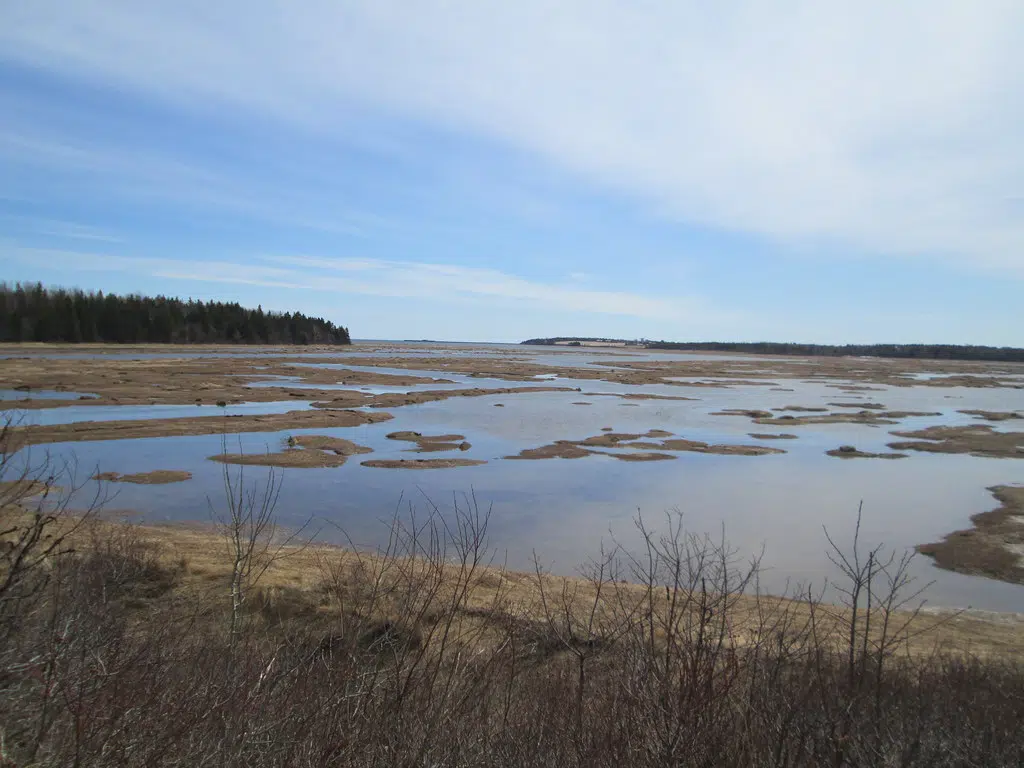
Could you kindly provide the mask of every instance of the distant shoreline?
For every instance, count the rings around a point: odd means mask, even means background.
[[[1024,362],[1024,348],[974,345],[926,344],[857,344],[839,345],[775,342],[678,342],[582,337],[551,337],[524,340],[521,345],[619,348],[628,347],[653,350],[738,353],[758,355],[811,356],[836,357],[872,357],[902,359],[969,360],[996,362]]]

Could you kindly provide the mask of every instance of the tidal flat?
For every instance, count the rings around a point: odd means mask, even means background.
[[[491,544],[512,567],[528,567],[534,552],[556,571],[568,574],[611,540],[627,545],[636,537],[635,517],[656,526],[668,510],[682,510],[689,531],[727,538],[739,558],[761,557],[765,588],[778,593],[797,582],[822,584],[836,575],[825,554],[825,532],[840,541],[850,540],[861,507],[861,544],[922,552],[912,568],[932,604],[1024,613],[1018,515],[1004,515],[981,536],[962,535],[993,507],[992,488],[1013,495],[1024,479],[1024,365],[949,361],[755,356],[499,345],[357,343],[349,347],[146,347],[37,345],[0,347],[0,404],[26,454],[47,454],[89,470],[84,484],[117,482],[117,504],[153,522],[203,522],[223,486],[224,472],[242,470],[256,484],[273,471],[284,482],[277,513],[284,525],[318,517],[362,547],[378,545],[388,533],[381,522],[397,509],[440,508],[470,494],[492,511]],[[956,532],[956,547],[930,545]],[[158,472],[173,466],[173,483]]]

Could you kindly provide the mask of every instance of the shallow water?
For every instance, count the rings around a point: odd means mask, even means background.
[[[290,400],[285,401],[237,403],[220,406],[211,404],[201,405],[121,405],[71,406],[46,409],[13,409],[7,412],[12,414],[19,425],[24,426],[36,425],[45,426],[82,422],[121,421],[192,418],[218,416],[260,415],[282,413],[295,410],[305,410],[311,408],[311,401]]]
[[[835,570],[825,555],[824,525],[838,541],[848,542],[862,500],[864,546],[883,542],[900,551],[969,525],[970,515],[996,506],[986,487],[1024,481],[1024,461],[913,453],[899,461],[831,458],[824,453],[843,444],[883,453],[894,432],[942,424],[988,424],[958,410],[1024,411],[1024,389],[923,386],[877,387],[877,391],[843,392],[839,388],[857,381],[777,377],[776,358],[761,359],[769,385],[737,385],[715,376],[725,387],[686,386],[686,380],[656,385],[626,385],[557,376],[519,382],[434,370],[431,357],[452,357],[452,351],[411,344],[387,351],[320,353],[321,361],[301,364],[339,372],[339,384],[310,388],[359,390],[366,395],[434,389],[566,386],[580,391],[519,393],[447,400],[388,409],[394,420],[346,429],[293,431],[343,437],[373,448],[372,456],[352,458],[340,468],[273,470],[285,481],[278,512],[283,524],[298,524],[313,515],[326,538],[340,539],[339,525],[360,545],[377,545],[400,498],[424,510],[430,499],[444,507],[457,494],[473,492],[483,505],[493,505],[489,540],[512,568],[528,568],[533,551],[557,572],[570,573],[613,536],[627,546],[638,543],[632,520],[639,511],[656,527],[667,509],[683,510],[688,530],[725,536],[743,557],[764,551],[762,585],[776,592],[795,582],[835,577]],[[139,510],[150,520],[203,520],[221,499],[224,467],[205,458],[220,452],[225,438],[231,451],[279,451],[290,432],[56,444],[32,449],[74,459],[87,477],[96,469],[126,473],[165,469],[192,471],[192,481],[163,486],[117,485],[112,507]],[[786,450],[787,454],[756,457],[679,454],[674,461],[635,463],[598,455],[575,460],[506,461],[501,458],[560,439],[580,439],[599,434],[603,427],[640,434],[654,427],[710,443],[763,445]],[[28,423],[47,424],[93,421],[274,413],[307,408],[309,402],[290,400],[232,405],[74,406],[15,412]],[[882,403],[889,410],[937,411],[940,415],[902,419],[897,425],[827,424],[820,425],[754,424],[747,417],[711,415],[724,408],[769,409],[795,405],[854,412],[828,403]],[[1024,612],[1023,587],[938,570],[919,557],[913,571],[922,583],[935,580],[927,595],[932,604]],[[477,345],[458,350],[460,355],[521,355],[533,363],[566,366],[644,359],[708,359],[707,355]],[[386,439],[388,432],[462,433],[473,446],[467,453],[410,454],[411,444]],[[360,460],[453,456],[488,460],[483,466],[443,470],[388,470],[360,466]],[[450,380],[410,386],[342,385],[345,369]],[[345,356],[411,356],[410,350],[424,357],[422,370],[345,366]],[[246,353],[116,353],[126,358],[252,356]],[[254,387],[303,387],[294,376],[253,383]],[[792,432],[796,440],[758,441],[750,433]],[[640,394],[693,398],[689,400],[630,400],[613,395]],[[245,478],[256,483],[270,474],[267,468],[245,467]],[[1010,421],[989,425],[1000,430],[1024,431],[1024,422]],[[80,393],[17,393],[21,396],[76,398]],[[110,358],[109,353],[77,356]],[[815,376],[813,360],[805,376]]]
[[[430,499],[443,506],[458,494],[473,492],[484,505],[492,505],[491,543],[512,568],[529,568],[532,551],[557,572],[570,573],[613,536],[627,546],[638,542],[632,521],[639,511],[656,526],[669,508],[683,510],[689,531],[725,536],[743,557],[765,550],[763,586],[776,592],[797,581],[821,582],[836,575],[825,554],[824,525],[840,541],[849,541],[860,501],[864,503],[862,535],[865,546],[884,542],[900,551],[967,525],[971,514],[996,506],[986,487],[1024,480],[1024,464],[1016,461],[915,453],[901,461],[839,460],[823,452],[847,443],[867,451],[885,451],[890,431],[944,424],[986,423],[955,412],[959,409],[1011,410],[1024,408],[1024,391],[1000,389],[905,387],[858,393],[839,392],[842,382],[777,380],[789,393],[762,386],[690,387],[667,384],[635,386],[559,378],[535,384],[577,386],[590,393],[638,393],[693,397],[691,401],[633,400],[571,392],[546,392],[461,398],[391,409],[393,421],[344,429],[294,431],[343,437],[371,447],[377,459],[453,455],[408,453],[411,444],[385,439],[389,432],[408,429],[428,434],[457,432],[466,436],[473,449],[455,455],[488,460],[483,466],[445,470],[391,470],[362,467],[357,456],[341,468],[275,470],[285,482],[278,513],[286,525],[316,517],[326,538],[340,538],[335,526],[342,526],[357,543],[370,546],[382,541],[383,523],[402,498],[423,510]],[[217,435],[65,444],[44,447],[59,456],[76,456],[79,467],[129,473],[160,469],[190,470],[194,480],[166,486],[118,486],[113,507],[141,509],[149,520],[206,520],[208,498],[216,505],[221,498],[224,467],[205,458],[221,451],[223,437]],[[559,439],[583,439],[605,428],[641,433],[657,427],[687,438],[717,443],[769,445],[788,451],[785,455],[752,457],[680,453],[674,461],[629,464],[603,455],[574,460],[507,461],[500,458]],[[893,426],[838,424],[794,426],[753,424],[746,417],[710,415],[723,408],[773,408],[859,402],[882,402],[888,409],[938,411],[942,416],[908,418]],[[935,580],[927,595],[932,604],[1024,612],[1024,588],[942,571],[918,557],[913,570],[922,582]],[[270,413],[306,407],[306,403],[289,401],[228,406],[77,406],[25,413],[45,424],[85,418],[119,419],[231,413]],[[280,449],[290,432],[229,435],[230,450],[257,452]],[[404,375],[430,375],[456,380],[456,384],[396,388],[358,387],[367,392],[492,385],[490,380],[438,371],[397,370]],[[746,433],[781,431],[798,434],[797,440],[756,441]],[[266,468],[245,467],[245,477],[255,483],[269,474]],[[520,386],[524,383],[495,380],[493,386]]]

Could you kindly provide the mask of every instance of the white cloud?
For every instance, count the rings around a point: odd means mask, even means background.
[[[9,234],[15,231],[22,231],[34,235],[40,235],[53,238],[72,240],[95,241],[115,243],[123,242],[123,238],[99,228],[74,222],[50,218],[12,214],[0,214],[0,220]]]
[[[328,280],[328,284],[354,292],[386,296],[433,298],[441,300],[453,300],[470,297],[533,303],[554,310],[620,315],[663,320],[684,320],[698,316],[726,318],[726,314],[713,309],[697,298],[668,298],[617,291],[585,290],[568,284],[546,283],[527,279],[498,270],[455,265],[397,261],[368,261],[345,259],[337,260],[296,256],[292,257],[273,257],[273,261],[290,264],[304,270],[340,271],[352,275],[362,273],[357,277]],[[323,279],[311,276],[311,285]]]
[[[64,70],[191,105],[227,104],[327,131],[345,130],[355,104],[494,139],[535,154],[610,189],[637,196],[666,215],[811,247],[829,243],[850,250],[942,259],[1024,276],[1024,5],[1014,0],[876,2],[750,2],[719,4],[667,0],[624,3],[611,0],[372,2],[237,0],[148,3],[135,0],[35,0],[0,6],[0,56],[35,66]]]
[[[236,262],[225,260],[185,260],[145,257],[128,257],[115,254],[67,250],[29,248],[0,242],[0,251],[7,259],[36,264],[42,258],[53,266],[79,270],[130,273],[159,278],[257,286],[397,298],[430,299],[445,304],[468,301],[599,315],[616,315],[668,322],[728,322],[738,319],[739,313],[721,311],[696,298],[669,298],[616,291],[584,290],[568,284],[544,283],[497,270],[446,264],[357,259],[336,259],[300,256],[267,256]]]

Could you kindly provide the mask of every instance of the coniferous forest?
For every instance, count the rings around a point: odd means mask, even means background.
[[[312,318],[299,313],[279,313],[245,308],[237,303],[186,301],[177,298],[106,294],[44,287],[40,284],[25,285],[0,283],[0,342],[214,343],[261,344],[350,344],[349,330],[321,318]]]

